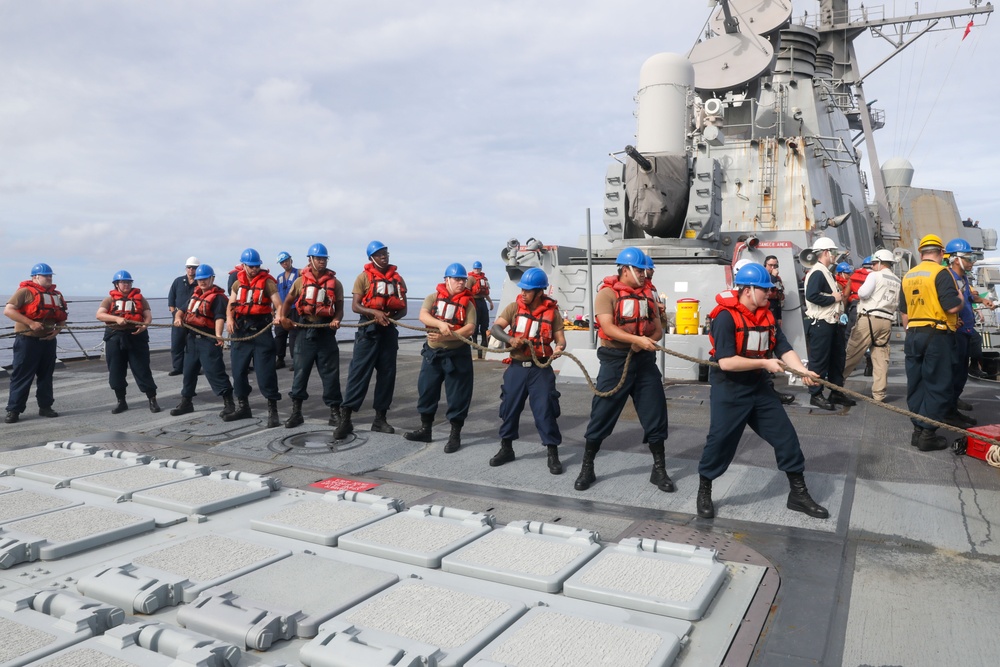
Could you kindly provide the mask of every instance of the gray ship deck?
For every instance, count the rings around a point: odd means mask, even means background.
[[[1000,589],[1000,545],[991,532],[1000,516],[1000,473],[981,461],[944,452],[922,453],[909,446],[910,423],[900,416],[867,404],[831,414],[808,408],[805,389],[791,387],[798,401],[787,409],[807,453],[807,481],[814,498],[830,509],[831,519],[822,522],[784,509],[786,481],[775,469],[771,449],[748,430],[731,470],[716,483],[717,520],[699,520],[694,513],[698,460],[708,424],[708,385],[674,384],[667,387],[669,411],[668,469],[679,491],[664,495],[647,482],[650,460],[630,405],[596,461],[598,481],[588,492],[574,492],[591,395],[586,385],[561,383],[564,475],[550,476],[527,409],[522,418],[522,439],[516,443],[517,461],[496,469],[486,465],[495,450],[500,381],[504,366],[498,361],[477,362],[473,407],[463,434],[463,448],[451,456],[440,452],[448,425],[440,418],[432,445],[404,441],[401,432],[416,425],[415,389],[419,363],[419,343],[407,340],[401,347],[395,406],[389,416],[396,435],[369,433],[370,401],[355,418],[356,436],[332,445],[315,372],[304,427],[263,429],[264,401],[254,393],[255,419],[224,424],[217,415],[220,404],[201,379],[194,414],[176,418],[167,413],[179,399],[180,377],[167,377],[168,356],[154,353],[154,372],[163,413],[152,415],[133,385],[131,410],[111,416],[112,397],[102,362],[69,362],[55,373],[57,420],[36,417],[32,398],[20,424],[0,426],[0,452],[64,439],[277,477],[285,489],[305,489],[316,481],[337,475],[381,484],[371,492],[400,499],[408,505],[434,504],[493,514],[500,524],[527,518],[599,531],[602,541],[619,542],[629,537],[647,537],[717,548],[723,560],[767,567],[733,644],[715,664],[783,666],[814,665],[992,665],[1000,651],[1000,636],[994,629]],[[55,583],[59,560],[0,569],[0,594]],[[965,395],[981,425],[998,421],[995,385],[971,380]],[[707,626],[693,632],[676,665],[705,664],[696,657],[714,640]],[[249,652],[240,664],[271,664],[277,657],[297,665],[289,651]],[[902,406],[905,388],[896,365],[888,388],[892,403]],[[279,384],[287,391],[292,373],[279,370]],[[342,381],[345,377],[350,346],[343,345]],[[861,390],[865,382],[857,373],[847,386]],[[287,398],[278,405],[284,419],[290,406]]]

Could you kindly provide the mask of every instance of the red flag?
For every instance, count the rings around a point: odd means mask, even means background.
[[[974,20],[970,20],[968,24],[967,25],[962,38],[962,41],[970,34],[971,30],[974,25]]]

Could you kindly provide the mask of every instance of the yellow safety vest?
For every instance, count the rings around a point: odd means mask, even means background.
[[[939,330],[956,331],[958,318],[957,313],[948,313],[941,305],[935,282],[939,272],[949,270],[937,263],[925,260],[909,271],[903,278],[902,289],[906,299],[908,320],[907,328],[924,327],[930,326]],[[949,278],[954,279],[949,272]]]

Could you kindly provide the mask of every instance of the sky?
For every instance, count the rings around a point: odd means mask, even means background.
[[[659,51],[688,52],[711,14],[707,0],[335,0],[0,0],[0,290],[12,291],[39,260],[52,264],[60,290],[69,295],[97,295],[109,289],[116,270],[128,269],[147,296],[164,296],[190,254],[224,273],[237,264],[242,249],[254,246],[273,270],[278,251],[288,250],[301,267],[309,244],[326,243],[333,267],[349,288],[365,261],[364,248],[374,238],[385,243],[414,295],[429,293],[449,263],[482,261],[495,284],[503,278],[499,254],[509,239],[534,237],[546,244],[578,246],[589,208],[598,233],[607,156],[635,140],[634,100],[640,66]],[[960,29],[929,34],[872,76],[865,84],[868,99],[887,112],[887,126],[877,134],[880,161],[899,154],[915,164],[914,186],[954,190],[961,212],[992,228],[1000,218],[994,171],[1000,142],[987,119],[996,115],[996,63],[1000,62],[1000,25],[984,25],[962,42]],[[866,35],[856,41],[864,71],[890,52],[889,44]],[[923,0],[922,12],[965,7],[969,0]],[[883,1],[888,16],[912,13],[911,1]],[[816,12],[817,2],[796,0],[794,16]]]

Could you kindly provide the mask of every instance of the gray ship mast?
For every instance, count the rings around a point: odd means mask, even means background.
[[[880,244],[897,245],[901,238],[901,230],[890,214],[888,198],[874,139],[874,131],[884,126],[883,114],[866,101],[863,84],[866,78],[925,34],[929,32],[966,28],[966,20],[982,15],[989,16],[993,10],[992,4],[981,0],[970,0],[969,8],[919,14],[919,3],[915,3],[918,14],[889,18],[877,15],[862,5],[852,10],[850,0],[821,0],[818,25],[814,26],[821,36],[821,48],[833,55],[834,75],[840,100],[853,100],[853,107],[844,110],[849,119],[851,129],[860,132],[855,138],[855,147],[863,140],[868,155],[876,206],[875,218]],[[865,73],[860,72],[853,39],[867,31],[889,42],[894,47],[893,51]]]

